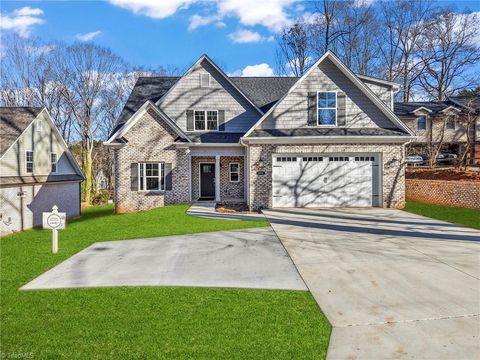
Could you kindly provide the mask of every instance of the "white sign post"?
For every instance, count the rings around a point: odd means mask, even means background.
[[[58,252],[58,229],[65,229],[65,223],[66,213],[58,213],[58,208],[55,204],[52,208],[52,212],[43,212],[43,229],[52,229],[52,253],[55,254]]]

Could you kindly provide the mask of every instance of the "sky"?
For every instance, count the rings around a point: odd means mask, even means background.
[[[63,41],[69,43],[76,41],[91,41],[97,44],[108,47],[131,64],[151,68],[173,66],[185,70],[206,52],[226,73],[242,76],[271,76],[275,67],[275,37],[284,25],[308,12],[308,3],[297,0],[118,0],[92,1],[6,1],[2,0],[0,4],[0,32],[14,32],[24,37],[39,37],[46,41]],[[480,11],[480,1],[439,1],[438,6],[452,6],[458,10]],[[371,2],[376,0],[357,0]]]

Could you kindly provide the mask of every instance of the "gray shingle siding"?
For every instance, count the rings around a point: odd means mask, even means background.
[[[346,127],[392,128],[396,127],[377,106],[340,71],[330,60],[327,59],[315,69],[299,84],[295,90],[285,97],[282,101],[262,123],[260,128],[271,129],[282,129],[307,127],[308,114],[307,113],[308,92],[325,91],[343,91],[346,95]]]
[[[196,110],[225,110],[225,132],[246,132],[258,119],[260,115],[253,105],[232,86],[208,61],[204,60],[189,73],[178,81],[178,82],[165,97],[161,102],[159,106],[182,130],[187,131],[186,120],[186,111],[191,109]],[[200,73],[209,73],[211,76],[210,87],[204,88],[200,87]]]

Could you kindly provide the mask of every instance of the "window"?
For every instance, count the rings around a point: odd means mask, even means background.
[[[37,119],[35,123],[35,127],[37,132],[42,132],[43,130],[43,123],[41,119]]]
[[[303,157],[303,161],[306,162],[314,162],[323,161],[323,157],[320,157],[315,156],[311,157]]]
[[[27,150],[25,154],[26,168],[26,173],[33,173],[33,151],[29,151]]]
[[[55,153],[51,153],[51,172],[57,173],[57,154]]]
[[[206,73],[201,73],[200,76],[200,87],[205,88],[211,87],[210,86],[210,74]]]
[[[333,157],[329,157],[329,161],[332,162],[342,162],[349,161],[349,157],[339,156],[335,156]]]
[[[297,158],[295,157],[277,157],[276,160],[276,162],[296,162],[297,160]]]
[[[337,122],[337,96],[336,92],[317,92],[317,124],[322,126],[335,126]]]
[[[194,115],[194,129],[197,131],[214,130],[214,131],[218,130],[218,110],[206,110],[208,111],[200,110],[195,110]]]
[[[451,130],[455,130],[456,126],[456,122],[455,118],[453,118],[449,117],[447,120],[446,125],[446,129]]]
[[[417,130],[426,130],[427,117],[424,115],[422,116],[417,117],[416,121],[417,125]]]
[[[164,163],[139,163],[139,190],[144,191],[161,191],[165,190],[164,167]]]
[[[355,161],[365,162],[367,161],[368,163],[368,161],[372,162],[374,161],[374,157],[364,156],[358,156],[360,157],[355,157]]]
[[[230,182],[239,182],[240,180],[240,175],[239,177],[240,171],[240,167],[239,163],[230,163]]]

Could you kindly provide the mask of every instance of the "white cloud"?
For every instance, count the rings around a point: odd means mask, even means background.
[[[201,26],[204,26],[216,21],[219,19],[217,15],[209,16],[203,16],[196,14],[192,16],[191,16],[189,20],[189,25],[188,30],[193,30]]]
[[[243,29],[229,34],[228,36],[232,42],[237,43],[257,43],[266,41],[269,42],[274,41],[274,37],[272,36],[265,37],[263,36],[259,33],[254,31]]]
[[[152,18],[161,19],[168,17],[176,13],[178,10],[188,8],[192,4],[199,0],[108,0],[111,4],[130,10],[137,14],[145,15]]]
[[[282,27],[291,23],[291,21],[287,13],[287,8],[300,0],[213,0],[209,1],[201,0],[108,0],[112,4],[132,11],[135,13],[158,19],[162,19],[171,16],[180,10],[188,8],[192,4],[197,3],[205,7],[211,12],[213,3],[216,8],[213,14],[204,16],[198,15],[194,15],[190,18],[189,29],[194,29],[200,26],[209,24],[217,20],[220,21],[225,17],[230,16],[236,17],[242,25],[249,26],[261,25],[272,31],[278,32]]]
[[[354,0],[354,6],[357,7],[367,7],[373,4],[376,0]]]
[[[227,26],[223,21],[219,21],[215,23],[215,27],[219,28],[223,28]]]
[[[19,34],[20,36],[25,38],[29,36],[34,25],[39,25],[45,23],[45,20],[41,16],[43,15],[43,11],[38,8],[32,8],[27,6],[27,7],[20,8],[15,10],[9,14],[0,14],[0,29],[13,31]]]
[[[253,65],[249,65],[244,68],[243,70],[238,70],[228,75],[231,76],[254,77],[260,77],[264,76],[266,77],[273,76],[274,72],[272,68],[267,64],[266,63],[262,63],[262,64]]]
[[[290,24],[291,22],[285,10],[290,5],[298,1],[296,0],[264,0],[260,1],[256,0],[219,0],[218,5],[219,14],[222,16],[233,16],[237,17],[242,25],[249,26],[261,25],[264,26],[270,30],[277,32],[284,26]]]
[[[98,36],[103,32],[99,30],[99,31],[90,32],[82,34],[76,34],[75,36],[78,40],[86,42],[92,40]]]

